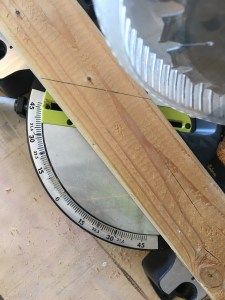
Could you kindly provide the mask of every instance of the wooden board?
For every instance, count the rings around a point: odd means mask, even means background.
[[[123,249],[97,240],[70,221],[52,202],[38,180],[29,156],[26,138],[25,120],[20,119],[13,113],[3,113],[0,106],[0,162],[1,166],[0,181],[0,267],[0,294],[4,300],[45,299],[79,299],[87,300],[98,299],[102,300],[121,299],[155,300],[159,299],[154,293],[142,269],[141,262],[147,252]]]
[[[39,78],[71,119],[76,122],[78,128],[88,141],[109,167],[130,194],[169,243],[189,269],[214,299],[225,299],[224,281],[225,273],[225,245],[224,241],[225,227],[225,197],[180,138],[166,121],[157,108],[147,99],[145,92],[134,83],[117,64],[106,45],[103,38],[75,0],[0,0],[0,26],[4,33],[22,54]]]

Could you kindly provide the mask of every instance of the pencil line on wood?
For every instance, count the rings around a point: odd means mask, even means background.
[[[133,97],[141,99],[150,100],[148,99],[150,98],[137,95],[127,93],[111,90],[109,90],[102,88],[91,86],[81,84],[70,82],[62,81],[53,79],[45,78],[40,78],[43,80],[59,83],[70,85],[76,86],[77,87],[81,87],[95,90],[102,91],[110,93],[117,94],[125,96]]]

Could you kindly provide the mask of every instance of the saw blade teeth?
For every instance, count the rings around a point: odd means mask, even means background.
[[[208,11],[210,12],[206,17],[204,11],[201,11],[196,4],[196,0],[141,0],[137,1],[123,0],[108,1],[117,4],[105,4],[107,1],[95,0],[99,7],[104,7],[102,14],[97,14],[100,20],[101,28],[113,50],[113,52],[127,72],[133,76],[151,95],[156,104],[166,105],[185,112],[194,117],[198,117],[207,119],[213,122],[224,124],[224,120],[220,115],[225,114],[225,105],[222,104],[225,99],[222,94],[225,89],[221,75],[219,85],[217,77],[220,76],[212,69],[212,65],[210,61],[207,62],[207,57],[213,59],[215,55],[214,47],[218,47],[213,38],[213,32],[209,35],[204,30],[205,26],[213,28],[211,24],[212,20],[207,20],[214,15],[211,8],[216,6],[212,3]],[[220,101],[221,114],[218,113],[218,108],[214,108],[209,99]],[[119,9],[117,18],[117,12],[113,18],[108,13],[110,6],[116,9],[117,5]],[[203,110],[204,96],[207,102],[212,107],[207,110],[206,103]],[[115,24],[119,24],[120,29],[119,38],[117,33]],[[205,0],[200,0],[199,5],[203,5]],[[214,64],[220,61],[219,57]],[[206,58],[206,64],[204,60],[204,53]],[[207,70],[212,70],[209,75]],[[220,74],[224,71],[220,69]],[[198,18],[200,13],[201,19]],[[193,18],[195,22],[191,22]],[[215,83],[213,87],[211,83]]]
[[[195,99],[199,99],[199,101],[195,101],[194,104],[194,108],[196,111],[200,111],[202,110],[203,96],[203,92],[205,88],[205,85],[202,83],[198,83],[200,84],[196,84],[194,88],[193,94]]]
[[[213,115],[214,115],[218,118],[224,119],[225,117],[224,105],[225,101],[225,95],[218,94],[218,93],[213,91],[212,108]]]
[[[201,83],[203,82],[204,84],[204,78],[202,77],[200,73],[196,72],[193,69],[185,73],[185,74],[192,82],[196,84]],[[208,87],[210,86],[207,82],[206,80],[205,82],[205,86]]]
[[[130,45],[129,50],[130,48],[130,57],[133,68],[135,65],[136,54],[137,44],[137,30],[133,28],[131,31],[130,38]]]
[[[170,55],[172,60],[173,68],[175,68],[184,74],[195,84],[199,83],[204,82],[204,78],[203,77],[200,73],[195,70],[195,72],[191,66],[190,67],[190,62],[188,58],[187,52],[188,50],[184,47],[181,46],[181,47],[175,50],[172,50],[168,52]]]
[[[204,114],[211,115],[212,113],[212,106],[214,95],[213,91],[210,89],[205,89],[203,92],[203,100],[204,98],[203,105],[203,111],[206,113]]]

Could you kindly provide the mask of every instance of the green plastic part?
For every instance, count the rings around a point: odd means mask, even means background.
[[[188,133],[192,131],[193,127],[192,119],[186,114],[175,110],[169,107],[159,106],[160,109],[166,118],[176,130],[181,132]]]
[[[42,106],[42,123],[45,124],[59,125],[60,126],[75,127],[70,120],[57,104],[48,92],[45,92],[43,101]],[[179,112],[171,108],[162,106],[159,106],[159,107],[161,111],[167,119],[177,131],[184,132],[191,132],[192,128],[192,120],[187,114]]]
[[[48,92],[45,92],[44,97],[42,104],[42,122],[43,124],[47,124],[63,126],[71,127],[75,127],[71,121],[57,104]]]

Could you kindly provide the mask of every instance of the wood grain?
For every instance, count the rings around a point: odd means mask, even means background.
[[[134,83],[117,64],[106,45],[103,38],[75,0],[0,0],[0,26],[4,33],[21,53],[36,74],[71,119],[76,123],[78,128],[95,150],[101,157],[152,222],[169,243],[189,269],[214,299],[225,299],[224,281],[225,277],[225,245],[224,241],[225,227],[225,198],[223,194],[180,138],[167,122],[156,107],[147,98],[145,92]]]

